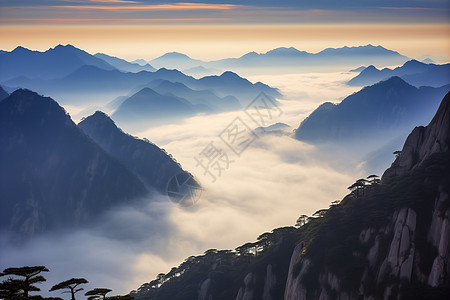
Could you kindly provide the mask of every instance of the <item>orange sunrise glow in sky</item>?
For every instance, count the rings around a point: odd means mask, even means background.
[[[357,0],[331,1],[275,1],[271,0],[253,1],[215,1],[211,0],[184,2],[169,1],[121,0],[3,0],[0,5],[0,35],[1,49],[9,51],[20,45],[35,50],[43,51],[58,44],[72,44],[92,53],[103,52],[128,59],[151,59],[170,51],[183,52],[195,58],[210,60],[240,56],[250,51],[263,52],[280,46],[291,47],[310,52],[317,52],[328,47],[356,46],[368,44],[381,45],[413,58],[423,55],[450,57],[450,41],[449,2],[444,0],[424,1],[403,1],[367,0],[362,4]]]

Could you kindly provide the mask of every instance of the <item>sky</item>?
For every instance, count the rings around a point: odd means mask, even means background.
[[[450,56],[450,2],[445,0],[381,1],[370,0],[364,1],[353,0],[337,1],[324,0],[318,1],[265,0],[235,1],[230,0],[216,1],[188,1],[106,0],[0,0],[0,44],[2,50],[11,50],[20,45],[36,50],[45,50],[58,44],[72,44],[91,53],[102,52],[132,60],[142,58],[149,60],[170,51],[183,52],[195,58],[210,60],[228,57],[238,57],[250,51],[264,52],[281,46],[292,47],[315,53],[327,47],[355,46],[369,44],[381,45],[411,57],[418,57],[422,55]]]

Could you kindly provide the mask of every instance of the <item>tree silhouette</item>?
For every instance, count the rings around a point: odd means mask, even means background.
[[[397,156],[395,157],[398,158],[401,153],[401,151],[397,150],[398,151],[394,151],[393,154]]]
[[[86,292],[85,295],[86,296],[92,296],[87,299],[97,299],[101,297],[104,300],[106,299],[106,294],[112,291],[111,289],[103,288],[95,288],[91,290]]]
[[[380,182],[379,176],[377,175],[369,175],[367,178],[372,185],[379,184]]]
[[[89,282],[86,279],[82,278],[73,278],[59,283],[53,286],[49,291],[54,291],[64,289],[71,290],[69,291],[65,291],[71,293],[71,300],[75,300],[75,293],[76,293],[83,290],[83,288],[76,288],[81,284],[85,284]]]
[[[313,214],[313,216],[318,217],[324,217],[328,210],[329,209],[321,209],[317,211]]]
[[[304,214],[303,214],[301,215],[300,215],[296,222],[295,226],[298,227],[300,227],[306,224],[308,216]]]
[[[38,287],[34,286],[34,284],[46,281],[46,280],[43,276],[39,275],[42,272],[48,272],[49,270],[44,266],[24,266],[26,267],[14,268],[8,268],[4,270],[0,273],[0,277],[10,275],[14,276],[25,277],[23,279],[19,279],[11,277],[4,281],[0,285],[0,296],[2,299],[4,294],[14,297],[15,296],[22,296],[28,299],[30,291],[41,291]]]

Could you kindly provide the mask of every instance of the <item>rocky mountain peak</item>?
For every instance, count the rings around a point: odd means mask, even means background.
[[[386,170],[381,181],[385,182],[396,176],[401,175],[408,171],[413,169],[418,166],[427,158],[433,154],[445,152],[449,150],[450,142],[450,93],[447,93],[440,105],[437,112],[427,127],[420,126],[414,129],[408,137],[401,151],[396,159],[389,169]]]

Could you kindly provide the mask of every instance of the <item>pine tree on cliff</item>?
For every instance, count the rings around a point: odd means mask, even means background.
[[[71,292],[71,300],[75,300],[75,293],[76,293],[83,290],[83,288],[77,288],[79,285],[88,283],[87,279],[81,278],[73,278],[59,283],[53,286],[49,291],[53,291],[65,289],[70,290],[65,292]]]
[[[40,289],[34,285],[47,280],[39,273],[50,271],[44,266],[24,266],[26,267],[14,268],[8,268],[3,271],[0,276],[11,276],[4,280],[0,285],[0,298],[21,297],[29,298],[29,292],[34,291],[40,291]],[[19,279],[17,277],[23,277]]]

